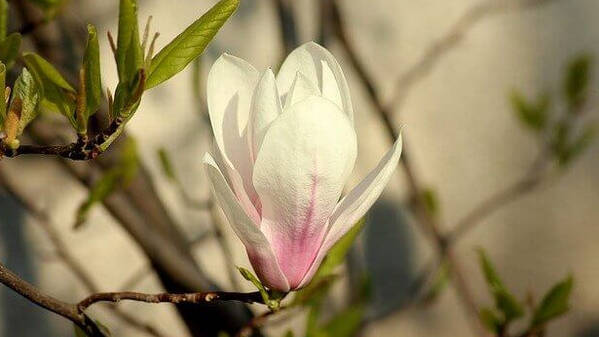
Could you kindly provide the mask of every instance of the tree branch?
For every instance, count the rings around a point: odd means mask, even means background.
[[[263,300],[259,292],[244,293],[234,292],[223,292],[218,291],[214,292],[204,292],[192,293],[174,294],[168,293],[150,294],[135,292],[109,292],[92,294],[77,304],[79,311],[83,311],[92,305],[99,302],[110,302],[117,303],[121,301],[126,300],[149,303],[171,303],[173,304],[188,303],[196,304],[201,303],[207,303],[219,301],[235,301],[245,303],[263,303]]]
[[[134,292],[119,292],[97,293],[89,296],[76,304],[72,304],[65,302],[44,294],[34,286],[19,277],[0,263],[0,282],[33,303],[39,306],[57,314],[71,321],[88,333],[92,337],[106,337],[101,330],[84,312],[87,308],[96,303],[101,302],[110,302],[117,303],[123,300],[127,300],[150,303],[166,303],[179,304],[183,303],[198,304],[202,304],[215,302],[232,301],[247,303],[263,303],[262,295],[258,292],[245,293],[231,292],[205,292],[178,294],[165,293],[155,294],[149,294]]]
[[[472,229],[485,218],[505,205],[514,201],[519,197],[523,196],[539,187],[543,181],[540,175],[527,173],[520,179],[508,187],[497,192],[487,199],[482,201],[454,225],[450,227],[452,231],[446,235],[449,244],[455,244],[464,234]],[[546,163],[546,158],[541,157],[536,161],[539,163]],[[538,164],[533,164],[533,167],[538,167]]]

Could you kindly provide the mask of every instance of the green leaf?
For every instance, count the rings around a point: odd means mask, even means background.
[[[75,89],[69,84],[55,67],[41,56],[35,53],[28,53],[23,53],[23,58],[30,71],[35,72],[49,82],[59,87],[60,88],[73,93],[74,94],[76,93]]]
[[[270,297],[267,290],[257,277],[250,271],[248,269],[241,267],[237,267],[240,273],[244,278],[246,280],[251,282],[259,291],[263,299],[264,303],[268,303]]]
[[[165,148],[160,148],[158,151],[158,155],[162,170],[165,175],[169,180],[173,181],[177,181],[177,178],[171,161],[168,153]]]
[[[6,38],[8,22],[8,4],[6,0],[0,0],[0,42],[4,40]]]
[[[283,336],[284,337],[294,337],[294,334],[292,330],[288,330]]]
[[[433,215],[437,215],[439,212],[439,204],[437,195],[435,191],[431,188],[427,188],[422,191],[422,196],[426,207],[428,212]]]
[[[595,138],[596,132],[595,124],[587,125],[577,137],[573,141],[569,141],[570,130],[568,126],[560,124],[557,127],[555,137],[552,143],[552,149],[556,157],[561,168],[566,168],[579,156],[585,151]]]
[[[538,327],[543,325],[555,318],[560,316],[569,310],[569,301],[573,285],[573,276],[568,276],[568,277],[555,285],[548,291],[534,313],[531,325],[534,327]]]
[[[550,103],[549,95],[545,94],[539,96],[536,102],[528,102],[524,96],[518,91],[514,90],[510,97],[511,102],[514,112],[523,125],[535,131],[541,131],[546,127],[548,119],[547,113]]]
[[[137,15],[137,0],[120,0],[117,46],[117,51],[116,56],[118,73],[120,82],[125,83],[129,83],[136,75],[139,69],[143,68],[143,53],[140,42]]]
[[[4,63],[8,69],[10,68],[17,57],[19,53],[22,38],[20,34],[15,32],[11,34],[0,42],[0,61]]]
[[[590,79],[590,73],[592,61],[590,55],[581,55],[571,61],[566,70],[566,73],[564,81],[564,93],[570,108],[571,112],[575,113],[580,106],[586,101]]]
[[[193,23],[166,46],[153,58],[151,64],[146,85],[146,89],[152,88],[169,79],[181,71],[192,61],[201,54],[218,31],[237,8],[239,4],[239,0],[221,0],[212,8]]]
[[[349,337],[354,336],[361,326],[365,311],[364,305],[360,304],[355,304],[336,315],[327,323],[326,323],[322,329],[326,336],[337,337]]]
[[[6,74],[6,69],[5,65],[1,62],[0,63],[0,127],[2,127],[5,119],[6,117],[6,109],[5,90],[6,84],[5,80]]]
[[[122,82],[118,84],[116,89],[113,107],[113,118],[120,117],[128,121],[133,116],[139,105],[145,84],[145,79],[146,79],[144,70],[142,68],[130,82],[124,83]]]
[[[63,77],[57,69],[42,57],[34,53],[25,53],[22,58],[27,68],[35,78],[42,93],[43,98],[40,105],[47,110],[62,114],[69,119],[70,123],[76,128],[77,124],[75,116],[75,112],[76,102],[75,103],[76,92],[73,88]]]
[[[504,319],[506,324],[515,319],[524,315],[524,311],[521,305],[514,297],[504,286],[499,276],[496,272],[494,267],[484,251],[480,248],[479,253],[480,264],[482,269],[490,291],[495,299],[496,308],[504,315]]]
[[[100,65],[99,46],[96,28],[92,25],[88,25],[88,40],[84,55],[83,66],[85,70],[86,106],[86,111],[85,116],[86,120],[98,110],[101,104],[103,93],[101,81]]]
[[[439,267],[427,293],[426,294],[423,299],[423,302],[428,302],[437,299],[440,294],[446,289],[450,282],[450,266],[447,261],[443,261]]]
[[[573,141],[569,148],[569,156],[572,160],[577,157],[585,151],[595,138],[596,134],[596,129],[595,125],[591,124],[586,126],[579,136]]]
[[[33,77],[27,69],[24,69],[14,85],[11,102],[11,106],[16,103],[14,102],[19,99],[21,106],[19,120],[17,131],[17,136],[22,134],[25,128],[38,114],[37,106],[40,99],[40,94],[39,89]]]
[[[498,334],[502,329],[503,325],[503,321],[496,313],[493,309],[489,308],[482,308],[479,313],[479,317],[484,326],[488,328],[489,331]]]
[[[86,199],[79,207],[76,213],[76,222],[74,228],[78,228],[86,222],[90,211],[96,204],[100,203],[114,191],[115,191],[119,184],[122,174],[118,168],[114,168],[106,171],[102,176],[90,189]]]

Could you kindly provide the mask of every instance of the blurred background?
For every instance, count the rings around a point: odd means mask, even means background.
[[[74,302],[95,291],[133,290],[155,293],[164,290],[165,278],[153,258],[151,245],[139,244],[146,234],[170,221],[188,246],[189,257],[178,262],[197,264],[191,274],[199,273],[225,290],[253,290],[251,285],[230,270],[233,265],[249,267],[243,247],[217,209],[205,204],[211,199],[200,160],[210,146],[211,135],[204,103],[205,78],[211,64],[223,51],[244,58],[261,70],[278,67],[287,52],[310,39],[325,44],[339,61],[349,82],[355,113],[359,147],[358,159],[349,188],[367,174],[390,146],[389,126],[403,130],[410,175],[402,164],[382,196],[369,213],[367,224],[350,252],[320,310],[324,321],[358,302],[363,310],[355,336],[477,336],[471,302],[479,308],[494,306],[479,264],[478,248],[484,249],[506,286],[523,303],[540,300],[547,290],[570,274],[575,278],[569,313],[549,324],[545,336],[599,337],[599,145],[592,140],[590,128],[597,120],[598,81],[593,61],[599,53],[599,2],[595,0],[452,0],[290,1],[242,0],[239,9],[219,33],[201,58],[170,82],[148,92],[128,129],[137,146],[145,180],[136,180],[105,203],[92,206],[83,224],[75,231],[77,209],[88,197],[89,189],[118,158],[114,149],[105,163],[91,168],[89,163],[64,164],[56,160],[38,156],[3,159],[0,163],[3,179],[22,198],[7,190],[0,195],[0,258],[8,267],[56,298]],[[66,72],[73,66],[68,59],[80,55],[87,22],[97,25],[100,38],[104,84],[113,89],[118,77],[105,32],[117,32],[118,1],[71,0],[50,24],[35,28],[25,39],[24,49],[44,51],[55,57],[58,66]],[[38,308],[2,287],[0,291],[0,336],[68,336],[73,334],[70,322]],[[152,31],[159,31],[157,51],[217,1],[139,0],[140,26],[152,15]],[[138,322],[148,323],[163,336],[190,336],[188,325],[195,317],[183,318],[171,304],[120,303],[117,308]],[[309,309],[298,308],[266,323],[262,333],[268,336],[282,336],[290,327],[298,337],[305,335]],[[91,312],[117,336],[147,336],[153,334],[114,314],[112,307],[97,306]],[[126,214],[116,204],[125,197],[134,204],[142,199],[151,199],[137,225],[122,226]],[[12,10],[11,25],[16,29],[36,20],[36,7],[23,1]],[[565,83],[579,71],[589,78],[582,101],[569,100]],[[56,236],[84,271],[86,282],[66,264],[51,236]],[[41,134],[63,130],[62,119],[47,115],[37,128]],[[440,258],[436,233],[453,233],[449,259]],[[557,130],[565,127],[571,144],[585,143],[580,150],[562,150]],[[166,173],[158,152],[168,155],[176,179]],[[463,278],[467,291],[453,278],[444,274],[448,265]],[[527,324],[525,319],[514,324],[515,332]],[[265,309],[257,305],[250,308],[259,313]],[[166,205],[159,209],[150,202]]]

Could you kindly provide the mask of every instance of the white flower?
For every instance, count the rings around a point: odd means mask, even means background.
[[[210,117],[217,147],[214,157],[207,153],[204,162],[217,199],[237,235],[244,244],[253,267],[261,281],[270,288],[285,291],[301,288],[309,282],[330,248],[361,218],[377,199],[394,171],[401,153],[401,139],[397,140],[392,148],[362,182],[340,201],[342,190],[353,168],[357,153],[356,135],[353,123],[353,110],[347,82],[339,65],[331,53],[313,42],[300,46],[288,56],[276,78],[270,68],[261,74],[245,60],[224,54],[215,62],[208,77],[207,94]]]

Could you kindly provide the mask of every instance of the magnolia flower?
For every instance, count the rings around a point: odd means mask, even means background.
[[[345,183],[353,169],[357,153],[357,144],[352,106],[347,82],[339,65],[331,53],[317,44],[310,42],[299,47],[288,56],[276,77],[270,68],[260,74],[254,67],[242,59],[226,54],[222,55],[211,68],[207,82],[207,96],[209,112],[217,148],[214,155],[206,153],[204,163],[217,200],[236,234],[245,246],[250,261],[261,282],[271,289],[285,292],[303,287],[309,283],[328,251],[366,212],[378,198],[397,165],[401,151],[401,138],[397,141],[376,167],[354,188],[343,199],[339,200]]]

